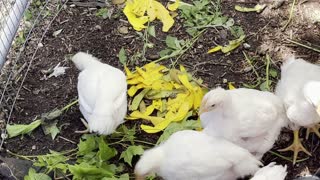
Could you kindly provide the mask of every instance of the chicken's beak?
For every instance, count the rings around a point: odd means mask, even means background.
[[[207,112],[209,111],[205,108],[204,108],[201,106],[199,110],[199,114],[198,112],[199,116],[202,116],[200,115],[206,112]]]

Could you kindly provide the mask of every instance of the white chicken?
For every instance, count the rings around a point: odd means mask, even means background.
[[[203,98],[199,113],[204,132],[213,136],[223,137],[240,146],[247,149],[259,159],[261,159],[264,154],[273,147],[273,145],[280,134],[281,128],[287,125],[288,121],[285,112],[284,106],[280,98],[269,92],[258,91],[258,90],[242,88],[230,90],[225,90],[221,88],[217,88],[210,91]]]
[[[189,130],[185,130],[174,133],[167,141],[160,145],[144,152],[135,167],[136,180],[141,180],[150,173],[155,173],[167,180],[185,180],[189,179],[196,180],[234,180],[238,177],[242,177],[246,175],[254,174],[262,163],[246,150],[222,138],[212,137],[202,132]]]
[[[250,180],[284,180],[287,174],[287,168],[286,164],[285,166],[280,165],[276,165],[275,162],[273,162],[268,165],[258,170],[255,174]]]
[[[80,110],[88,124],[86,126],[88,131],[107,135],[112,133],[117,127],[119,125],[124,122],[124,118],[127,111],[127,98],[126,94],[127,90],[126,76],[122,71],[107,64],[102,63],[96,58],[89,54],[83,52],[79,52],[71,58],[77,68],[81,71],[78,77],[78,83],[77,87],[78,91]]]
[[[302,59],[296,59],[293,57],[289,57],[284,63],[281,68],[281,78],[278,83],[276,89],[276,95],[283,99],[286,109],[286,113],[290,121],[290,126],[294,133],[294,137],[292,145],[286,148],[278,151],[289,151],[289,150],[294,152],[293,159],[293,163],[295,163],[299,152],[302,151],[309,155],[312,155],[304,147],[300,141],[299,136],[299,128],[302,126],[312,128],[309,130],[318,133],[318,129],[313,126],[320,122],[320,116],[317,114],[315,106],[311,103],[306,98],[303,91],[305,85],[310,81],[320,81],[320,66],[315,65],[307,62]]]
[[[320,116],[320,81],[309,81],[304,87],[304,95],[307,100],[310,103],[314,105],[319,116]]]

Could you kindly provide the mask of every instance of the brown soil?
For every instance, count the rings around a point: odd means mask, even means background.
[[[81,51],[86,51],[99,58],[104,62],[119,68],[124,69],[117,56],[121,48],[125,48],[128,56],[132,56],[136,51],[141,51],[143,43],[132,28],[129,28],[129,33],[125,35],[118,32],[119,26],[131,26],[125,21],[120,20],[127,20],[116,7],[114,17],[110,19],[103,19],[95,15],[96,11],[81,7],[71,7],[67,6],[58,16],[51,26],[42,43],[43,47],[39,48],[23,86],[11,118],[10,123],[30,123],[38,116],[53,109],[62,107],[77,98],[76,86],[78,71],[66,56]],[[269,17],[254,13],[241,13],[234,10],[235,3],[225,2],[222,8],[224,13],[235,20],[236,24],[241,25],[245,31],[247,38],[246,42],[251,46],[248,50],[241,46],[228,55],[220,53],[207,54],[207,50],[214,46],[213,42],[224,43],[229,39],[213,30],[206,30],[190,50],[180,58],[178,64],[183,64],[198,77],[202,78],[209,88],[220,86],[227,87],[224,81],[235,82],[236,87],[240,87],[244,83],[251,84],[255,77],[252,71],[244,71],[248,65],[243,56],[243,51],[250,56],[262,59],[266,53],[270,54],[273,61],[272,67],[278,71],[281,63],[281,50],[275,50],[273,46],[286,47],[310,62],[315,62],[320,59],[320,54],[298,46],[289,46],[284,40],[290,30],[296,30],[293,37],[315,44],[319,43],[320,38],[319,29],[319,23],[309,26],[298,24],[290,24],[285,32],[279,31],[288,18],[287,9],[290,4],[286,4],[274,11],[284,11],[276,17]],[[50,136],[45,136],[40,128],[36,130],[29,136],[13,138],[6,141],[4,147],[13,152],[25,155],[35,155],[48,153],[49,149],[59,151],[73,149],[77,145],[64,140],[60,136],[75,142],[79,141],[80,135],[72,132],[84,128],[80,121],[81,114],[76,105],[58,118],[58,127],[61,127],[61,132],[56,139],[52,141]],[[310,140],[304,140],[305,146],[312,152],[313,156],[306,160],[293,166],[292,163],[267,152],[263,159],[264,164],[274,161],[288,166],[288,179],[292,179],[307,166],[313,174],[318,168],[320,156],[319,145],[319,139],[312,134]],[[182,20],[177,20],[177,22],[169,33],[162,33],[158,24],[157,27],[157,38],[150,39],[156,46],[152,49],[148,49],[146,57],[150,57],[157,54],[165,46],[163,41],[168,34],[182,39],[189,38],[183,27]],[[36,27],[33,39],[29,40],[27,47],[22,55],[22,59],[26,62],[30,62],[38,40],[39,39],[48,22],[43,21]],[[47,80],[43,80],[44,75],[40,70],[46,70],[60,63],[71,68],[66,70],[66,74],[58,77],[53,77]],[[291,141],[293,134],[289,131],[285,130],[281,135],[273,151],[287,146]],[[155,142],[160,134],[148,135],[138,129],[138,138],[146,141]],[[265,76],[264,61],[257,63],[258,70],[261,76]],[[128,68],[142,65],[148,62],[137,61]],[[51,34],[60,29],[64,29],[56,38]],[[272,48],[261,48],[261,44],[273,44]],[[12,84],[12,88],[17,88],[21,81]],[[291,153],[280,153],[285,156],[291,157]],[[160,62],[169,66],[171,61]],[[299,154],[299,158],[308,157],[303,154]],[[132,126],[133,122],[127,122],[127,126]],[[246,2],[245,6],[252,6]],[[14,54],[9,60],[14,59]],[[129,173],[133,170],[128,168]]]

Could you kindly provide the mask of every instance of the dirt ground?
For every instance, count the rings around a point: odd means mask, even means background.
[[[43,46],[37,52],[21,91],[10,121],[12,123],[30,123],[38,116],[55,108],[60,108],[76,99],[77,95],[76,87],[78,71],[67,57],[79,51],[86,51],[99,58],[104,62],[119,68],[124,69],[117,56],[122,47],[126,48],[127,55],[131,56],[142,48],[143,44],[117,7],[112,19],[104,19],[95,15],[97,10],[93,8],[79,7],[69,5],[59,14],[49,29],[42,42]],[[183,64],[197,77],[202,78],[207,86],[211,88],[218,86],[226,87],[226,81],[234,83],[236,87],[240,87],[244,83],[252,83],[255,77],[253,71],[246,71],[248,64],[244,58],[243,51],[247,54],[262,60],[265,54],[269,54],[272,60],[272,67],[278,71],[283,57],[287,53],[292,52],[298,56],[314,63],[320,60],[320,53],[293,44],[286,41],[289,36],[293,37],[301,42],[307,42],[320,45],[320,23],[306,23],[295,16],[287,28],[283,32],[281,29],[287,21],[291,3],[286,2],[277,9],[267,9],[260,14],[254,13],[242,13],[234,10],[235,5],[253,6],[255,3],[227,2],[222,2],[223,13],[233,18],[237,24],[242,26],[247,36],[246,41],[251,48],[240,47],[227,56],[221,53],[207,54],[208,49],[214,46],[214,42],[221,44],[228,43],[228,37],[218,33],[213,29],[206,30],[198,40],[179,60],[178,64]],[[72,133],[76,130],[80,130],[84,128],[80,120],[81,114],[77,106],[74,106],[59,118],[58,125],[62,130],[56,139],[52,140],[50,136],[45,136],[40,127],[29,136],[19,137],[6,140],[4,148],[22,155],[35,155],[48,153],[49,149],[60,151],[75,148],[81,135]],[[308,159],[293,166],[290,162],[268,152],[264,157],[262,163],[267,164],[273,161],[288,166],[288,174],[287,179],[292,179],[306,167],[313,173],[319,168],[320,153],[319,146],[320,141],[313,133],[309,139],[302,142],[313,154]],[[167,34],[183,39],[190,38],[186,32],[181,19],[177,18],[174,26],[169,33],[161,32],[160,25],[156,26],[157,37],[149,40],[156,45],[153,49],[148,49],[146,57],[153,57],[164,48],[164,40]],[[39,38],[47,22],[42,22],[35,29],[36,35],[27,44],[22,57],[26,62],[31,61],[34,50],[38,45],[35,40]],[[51,77],[45,81],[43,71],[55,66],[60,62],[64,66],[71,67],[66,70],[66,74],[58,77]],[[292,141],[292,133],[288,130],[284,130],[272,151],[277,152],[277,149],[286,147]],[[146,134],[138,129],[138,138],[155,143],[159,134]],[[265,68],[262,61],[257,64],[259,73],[264,76]],[[118,28],[124,26],[129,27],[129,34],[120,34]],[[149,61],[136,61],[137,62],[128,68],[145,65]],[[64,30],[55,38],[53,33],[60,29]],[[11,83],[13,88],[18,87],[20,81]],[[281,153],[281,155],[291,157],[292,153]],[[129,126],[139,121],[125,122]],[[8,60],[15,59],[14,51]],[[160,63],[169,65],[171,61],[163,61]],[[308,156],[300,153],[299,158],[304,158]],[[128,168],[128,173],[133,170]],[[304,137],[304,131],[300,137]]]

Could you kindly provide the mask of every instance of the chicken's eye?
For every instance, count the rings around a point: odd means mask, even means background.
[[[214,104],[212,105],[211,106],[211,107],[215,107],[215,104]]]

